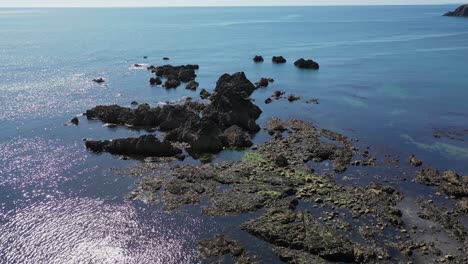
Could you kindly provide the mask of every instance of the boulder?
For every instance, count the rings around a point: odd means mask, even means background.
[[[264,61],[263,57],[258,55],[256,55],[253,59],[253,61],[257,63],[262,62]]]
[[[199,65],[183,65],[179,66],[165,65],[157,67],[153,66],[148,67],[148,70],[155,74],[156,76],[161,77],[167,78],[169,80],[174,80],[182,82],[188,82],[195,79],[197,76],[194,71],[199,69]]]
[[[190,81],[186,86],[186,89],[191,90],[195,90],[199,87],[199,83],[193,80],[194,81]]]
[[[456,10],[445,13],[444,16],[448,16],[463,17],[468,17],[468,4],[464,5],[463,5],[457,8]]]
[[[129,138],[112,140],[98,141],[87,140],[85,144],[87,148],[95,152],[108,152],[112,154],[123,155],[135,156],[156,157],[169,157],[177,155],[183,153],[180,149],[173,147],[172,144],[166,141],[162,142],[157,138],[153,135],[145,135],[138,138]]]
[[[79,125],[79,119],[76,117],[75,117],[71,119],[70,123],[75,125]]]
[[[235,125],[230,127],[224,131],[224,136],[226,140],[228,146],[234,148],[244,148],[251,147],[253,144],[248,134],[243,131],[241,127]]]
[[[319,65],[318,63],[314,61],[309,59],[310,60],[306,60],[302,58],[298,60],[293,64],[296,66],[296,67],[304,69],[313,69],[317,70],[319,69]]]
[[[176,88],[181,85],[181,82],[179,80],[173,79],[169,79],[165,82],[164,86],[165,88],[169,89],[173,88]]]
[[[272,62],[275,63],[279,64],[283,64],[287,62],[285,58],[282,56],[273,56],[272,58]]]

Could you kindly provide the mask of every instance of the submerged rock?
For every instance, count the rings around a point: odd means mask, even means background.
[[[319,65],[318,63],[314,61],[309,59],[310,60],[306,60],[302,58],[298,60],[293,64],[296,66],[296,67],[304,69],[313,69],[317,70],[319,69]]]
[[[468,17],[468,3],[467,5],[463,5],[457,8],[456,10],[445,13],[444,16],[449,16],[464,17]]]
[[[285,58],[282,56],[273,56],[272,58],[272,62],[278,64],[283,64],[287,62]]]
[[[412,165],[418,167],[422,165],[423,164],[422,161],[420,161],[414,154],[412,155],[408,158],[408,162]]]
[[[156,157],[171,157],[182,153],[182,151],[172,146],[172,144],[168,142],[161,142],[159,139],[152,135],[145,135],[138,138],[131,138],[101,141],[97,141],[87,140],[85,144],[87,148],[95,152],[108,152],[112,154],[123,155],[135,156]]]
[[[258,55],[256,55],[253,59],[253,61],[257,63],[262,62],[264,61],[263,57]]]

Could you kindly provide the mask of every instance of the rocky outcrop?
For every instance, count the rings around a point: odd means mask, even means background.
[[[105,82],[105,79],[101,78],[98,78],[91,80],[96,83],[99,83],[100,84]]]
[[[447,16],[464,17],[468,17],[468,4],[464,5],[463,5],[457,8],[456,10],[448,12],[443,16]]]
[[[259,107],[252,103],[251,99],[249,97],[256,88],[246,77],[244,73],[240,72],[232,75],[224,74],[218,81],[214,93],[211,97],[212,102],[203,113],[208,118],[212,120],[224,129],[236,125],[251,133],[257,132],[261,129],[256,123],[256,121],[262,112]]]
[[[122,155],[136,156],[155,157],[169,157],[177,155],[182,153],[182,151],[174,147],[170,143],[166,141],[162,142],[159,139],[152,135],[145,135],[138,138],[130,138],[111,140],[99,141],[87,140],[85,144],[87,148],[95,152],[108,152],[113,154]]]
[[[212,94],[205,89],[202,89],[200,92],[200,97],[203,99],[208,99],[210,98]]]
[[[268,78],[262,78],[257,82],[255,84],[257,88],[263,88],[268,87],[268,86],[270,82]]]
[[[272,58],[272,62],[275,63],[279,64],[283,64],[287,62],[285,58],[282,56],[273,56]]]
[[[157,128],[161,131],[168,132],[165,139],[172,142],[184,142],[190,145],[189,151],[196,153],[217,153],[227,147],[240,148],[249,147],[253,144],[246,132],[254,133],[259,131],[260,127],[256,124],[256,120],[261,114],[260,108],[252,103],[249,97],[255,89],[254,85],[249,81],[243,73],[237,73],[232,75],[226,74],[219,78],[214,94],[210,96],[211,104],[207,105],[193,102],[187,102],[183,105],[168,105],[153,108],[146,104],[141,104],[135,109],[115,105],[105,106],[97,106],[87,111],[86,115],[88,119],[97,119],[107,123],[132,126]],[[99,142],[87,143],[87,145],[99,146],[96,150],[107,148],[110,153],[120,152],[115,150],[113,142]]]
[[[162,84],[162,80],[158,77],[154,78],[150,78],[150,81],[149,81],[151,85],[160,85]]]
[[[314,61],[309,59],[310,60],[306,60],[302,58],[298,60],[293,64],[296,66],[296,67],[304,69],[312,69],[317,70],[319,69],[319,65],[318,63]]]
[[[182,82],[185,83],[195,80],[197,76],[195,71],[199,69],[199,65],[184,65],[178,66],[166,65],[156,67],[154,66],[148,66],[148,70],[155,74],[158,77],[163,78],[167,78],[165,85],[166,88],[175,88],[179,86]],[[150,82],[154,78],[150,79]]]

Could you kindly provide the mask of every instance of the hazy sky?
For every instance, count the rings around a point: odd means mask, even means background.
[[[0,7],[48,7],[52,6],[69,7],[75,6],[98,7],[134,6],[228,6],[261,5],[381,5],[392,4],[396,5],[421,4],[434,4],[457,3],[462,3],[468,0],[414,0],[410,1],[406,0],[0,0]]]

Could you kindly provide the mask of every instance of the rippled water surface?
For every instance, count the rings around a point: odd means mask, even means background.
[[[161,101],[178,100],[184,96],[198,97],[198,93],[181,88],[169,91],[149,86],[150,73],[131,66],[135,63],[163,64],[162,57],[171,57],[171,64],[195,63],[200,65],[197,79],[204,88],[212,90],[218,77],[226,72],[244,71],[253,82],[263,77],[274,77],[275,83],[267,89],[256,91],[253,96],[264,112],[258,122],[263,123],[271,116],[302,118],[361,140],[361,144],[386,149],[397,155],[417,154],[419,158],[441,169],[452,169],[468,175],[468,118],[466,72],[468,57],[468,20],[439,16],[454,6],[403,7],[317,7],[247,8],[72,9],[0,9],[0,235],[0,263],[198,263],[197,240],[222,231],[246,239],[231,220],[202,217],[196,209],[171,214],[165,213],[158,207],[125,201],[123,197],[131,190],[134,179],[114,173],[115,169],[124,168],[138,162],[120,160],[107,154],[95,155],[87,152],[83,145],[83,138],[105,139],[140,135],[146,132],[105,127],[82,117],[80,126],[63,126],[67,121],[95,105],[116,103],[127,106],[133,101],[147,102],[154,106]],[[303,97],[301,102],[278,101],[265,106],[264,100],[278,89]],[[299,57],[312,58],[320,63],[321,69],[315,72],[297,70],[292,64]],[[456,139],[432,137],[437,130],[457,131]],[[284,55],[289,61],[284,65],[273,65],[268,61],[272,55]],[[257,53],[267,58],[263,64],[253,64],[251,59]],[[238,158],[239,153],[219,154],[218,160]],[[106,78],[106,85],[95,85],[91,80],[98,77]],[[320,98],[320,105],[305,104],[305,99]],[[258,252],[268,254],[268,250],[258,243]],[[259,134],[255,139],[258,143],[266,138]]]

